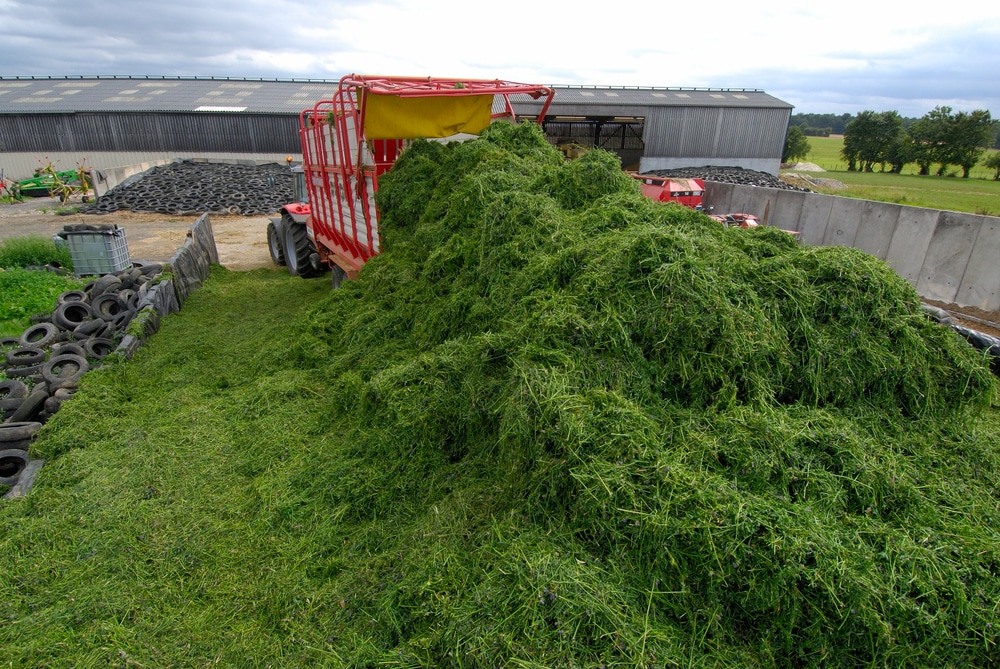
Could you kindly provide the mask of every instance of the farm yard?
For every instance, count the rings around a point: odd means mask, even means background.
[[[0,584],[0,639],[10,666],[698,666],[998,666],[1000,535],[997,386],[985,359],[955,334],[924,317],[912,288],[882,263],[851,248],[805,248],[781,231],[724,229],[678,207],[662,207],[638,197],[612,157],[598,150],[567,164],[532,126],[494,126],[479,140],[460,145],[417,144],[385,178],[380,194],[386,248],[355,281],[331,292],[328,278],[308,281],[269,268],[237,273],[221,268],[131,361],[92,371],[32,446],[47,463],[32,495],[0,506],[0,546],[6,577]]]

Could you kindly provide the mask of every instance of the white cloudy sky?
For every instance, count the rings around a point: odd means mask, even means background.
[[[845,0],[815,8],[761,1],[560,3],[518,0],[484,3],[445,0],[307,1],[301,0],[0,0],[0,76],[85,74],[186,75],[334,79],[348,73],[501,78],[532,83],[732,88],[758,88],[796,106],[795,112],[834,113],[895,110],[906,116],[921,116],[938,104],[959,110],[987,109],[1000,118],[1000,2],[929,3]]]

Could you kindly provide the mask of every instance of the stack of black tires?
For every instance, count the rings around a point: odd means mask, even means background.
[[[140,303],[162,272],[162,265],[152,264],[101,276],[80,290],[72,290],[60,294],[55,311],[31,317],[32,324],[17,337],[0,338],[0,371],[6,378],[0,384],[0,485],[9,484],[16,479],[27,462],[27,449],[42,425],[76,392],[80,379],[88,370],[99,366],[106,357],[115,351],[128,326],[137,315]]]
[[[182,161],[155,167],[137,179],[120,184],[103,195],[94,203],[78,207],[81,213],[112,213],[118,211],[128,211],[178,215],[193,215],[207,212],[236,215],[264,215],[275,212],[293,199],[293,176],[287,166],[277,164],[249,165]]]

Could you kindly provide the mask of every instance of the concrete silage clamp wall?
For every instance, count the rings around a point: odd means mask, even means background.
[[[854,247],[884,260],[914,287],[921,298],[1000,313],[1000,218],[795,191],[710,182],[706,186],[706,204],[719,213],[739,211],[756,214],[764,224],[798,232],[803,244]]]

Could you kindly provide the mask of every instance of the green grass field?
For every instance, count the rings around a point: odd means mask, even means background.
[[[953,176],[917,176],[917,165],[906,165],[902,174],[847,172],[845,160],[839,155],[844,142],[841,137],[808,137],[812,149],[805,161],[815,163],[830,173],[812,175],[835,179],[849,186],[844,190],[813,188],[818,191],[842,196],[904,204],[914,206],[982,214],[1000,216],[1000,182],[992,180],[993,171],[978,165],[970,173],[970,179],[964,179]],[[956,172],[960,175],[960,168],[951,167],[949,174]]]

